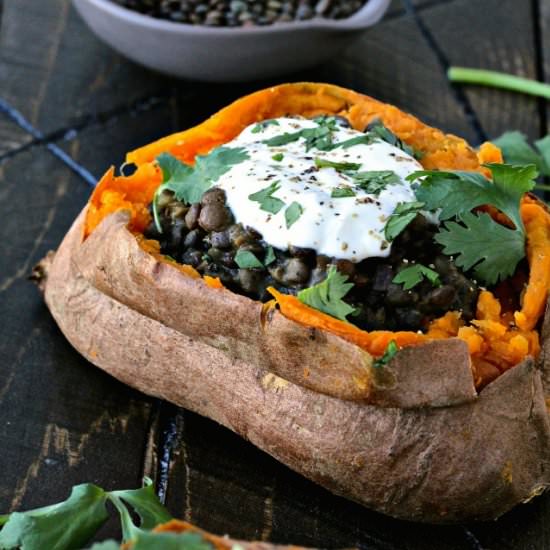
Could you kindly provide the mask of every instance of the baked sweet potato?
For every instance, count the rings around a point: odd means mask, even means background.
[[[41,264],[46,303],[67,339],[90,361],[127,384],[211,418],[238,433],[285,464],[337,494],[394,517],[429,522],[447,522],[496,518],[517,504],[542,492],[549,485],[550,433],[546,400],[550,378],[550,318],[541,323],[549,289],[550,217],[543,204],[526,194],[521,211],[527,230],[528,280],[516,318],[500,316],[500,303],[489,293],[480,294],[477,324],[465,327],[451,313],[434,322],[427,333],[377,331],[370,334],[304,306],[292,297],[277,295],[279,310],[274,303],[263,304],[232,292],[214,279],[200,276],[194,269],[172,262],[140,234],[151,218],[146,208],[162,178],[154,160],[161,152],[169,152],[186,162],[228,141],[253,122],[288,114],[310,116],[329,114],[343,115],[358,129],[377,117],[399,138],[421,152],[424,168],[485,171],[481,163],[501,160],[498,149],[487,143],[477,153],[462,140],[427,126],[394,107],[336,86],[306,83],[283,85],[250,95],[229,106],[199,126],[130,153],[126,159],[139,167],[133,176],[115,178],[112,169],[103,178],[56,253]],[[382,369],[375,362],[392,339],[403,349]],[[498,368],[498,377],[485,371]]]

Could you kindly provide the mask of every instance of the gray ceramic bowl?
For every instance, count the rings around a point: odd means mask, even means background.
[[[364,7],[351,17],[343,20],[316,19],[255,27],[218,28],[178,23],[152,18],[119,6],[109,0],[73,0],[75,7],[92,30],[104,41],[125,56],[152,69],[180,77],[221,82],[250,80],[275,76],[312,66],[326,60],[351,43],[363,30],[379,21],[388,7],[390,0],[369,0]]]

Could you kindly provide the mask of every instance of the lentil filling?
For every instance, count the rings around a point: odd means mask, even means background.
[[[315,250],[291,247],[287,250],[272,249],[275,258],[268,262],[269,246],[258,232],[235,222],[232,213],[226,205],[224,191],[215,187],[204,192],[200,203],[188,205],[173,199],[173,194],[168,191],[162,193],[159,200],[160,218],[163,232],[159,233],[152,222],[145,232],[145,237],[159,241],[162,253],[181,263],[193,266],[200,274],[216,277],[230,290],[264,302],[272,298],[266,288],[272,286],[281,292],[292,295],[324,280],[332,264],[355,285],[345,299],[356,309],[349,321],[364,330],[425,330],[431,320],[440,317],[449,310],[461,311],[464,321],[474,318],[478,292],[477,285],[457,268],[450,257],[442,254],[440,246],[432,240],[437,228],[420,215],[393,241],[390,255],[386,258],[369,258],[357,263],[316,254]],[[428,266],[438,273],[441,284],[436,287],[426,279],[410,290],[404,290],[403,285],[391,282],[401,270],[417,263]],[[245,269],[238,267],[234,257],[239,252],[252,252],[265,266]]]

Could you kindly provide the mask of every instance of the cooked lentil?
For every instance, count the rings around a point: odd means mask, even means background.
[[[351,16],[364,6],[368,0],[353,0],[349,1],[337,0],[264,0],[259,1],[243,0],[111,0],[122,6],[149,16],[181,23],[201,25],[230,27],[268,25],[273,23],[306,20],[316,17],[321,17],[333,19],[343,19]]]

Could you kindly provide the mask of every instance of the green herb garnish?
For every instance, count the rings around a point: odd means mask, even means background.
[[[473,267],[476,276],[491,285],[514,274],[518,262],[525,256],[525,237],[522,230],[508,228],[494,221],[488,213],[475,214],[467,212],[460,215],[461,224],[451,221],[447,222],[435,237],[436,242],[444,246],[443,252],[448,255],[455,255],[455,264],[467,271]]]
[[[503,134],[492,142],[501,149],[505,162],[509,164],[535,164],[541,176],[550,176],[550,136],[548,135],[534,142],[534,148],[529,144],[525,135],[518,131],[511,131]]]
[[[284,156],[284,154],[282,153],[277,153],[273,155],[272,156],[271,158],[275,161],[279,162],[283,160]]]
[[[251,131],[251,133],[258,133],[263,131],[266,127],[270,125],[274,125],[279,126],[279,122],[277,120],[273,119],[268,119],[257,123]]]
[[[281,146],[296,141],[301,138],[305,139],[305,145],[306,151],[315,148],[325,151],[330,150],[333,145],[333,133],[337,125],[336,119],[329,117],[319,117],[313,120],[319,125],[314,128],[306,128],[295,132],[282,134],[263,141],[263,143],[269,146]]]
[[[354,285],[347,282],[348,277],[340,273],[333,264],[328,271],[326,279],[312,287],[300,291],[297,296],[301,302],[311,307],[341,320],[346,321],[346,316],[354,312],[354,308],[342,300]]]
[[[418,159],[422,157],[422,153],[414,149],[400,139],[381,123],[381,121],[377,120],[370,124],[367,133],[377,137],[386,142],[400,149],[404,152],[411,156]]]
[[[416,216],[420,210],[424,209],[425,205],[423,202],[416,201],[408,203],[399,203],[387,220],[384,231],[385,231],[385,236],[388,241],[393,241],[407,226]]]
[[[410,290],[423,280],[426,279],[431,282],[435,286],[441,286],[441,281],[438,273],[435,271],[421,264],[416,264],[403,269],[393,278],[392,282],[402,284],[404,290]]]
[[[331,198],[340,198],[355,197],[356,195],[355,191],[349,187],[337,187],[332,189],[331,194]]]
[[[291,227],[299,218],[303,212],[303,207],[298,202],[294,201],[286,208],[285,213],[285,221],[287,229]]]
[[[351,174],[346,174],[353,179],[355,185],[366,191],[367,193],[377,195],[389,185],[400,184],[401,180],[397,174],[390,170],[384,170],[380,171],[364,171]]]
[[[457,254],[455,263],[466,270],[473,268],[476,275],[486,283],[493,284],[513,274],[518,263],[525,255],[525,231],[520,212],[520,202],[523,195],[534,187],[534,180],[538,173],[535,165],[522,166],[503,164],[490,164],[486,166],[492,171],[493,181],[489,181],[479,173],[471,172],[451,172],[423,171],[412,174],[408,179],[413,180],[422,178],[416,191],[416,197],[425,203],[425,209],[434,211],[439,210],[439,220],[458,219],[460,223],[448,221],[435,237],[436,242],[443,245],[445,254]],[[488,205],[496,208],[510,219],[515,227],[509,228],[498,223],[487,214],[475,215],[470,210],[483,205]]]
[[[361,163],[341,162],[336,162],[316,157],[314,161],[316,168],[322,168],[331,167],[339,171],[353,171],[357,170],[361,167]]]
[[[263,268],[264,266],[260,260],[250,251],[239,249],[235,255],[234,259],[239,268],[246,269],[259,268]]]
[[[87,483],[75,486],[67,501],[25,512],[16,512],[0,517],[0,547],[5,549],[20,548],[27,550],[64,550],[70,548],[81,548],[93,536],[109,517],[105,503],[111,502],[119,513],[121,521],[124,541],[135,539],[161,523],[167,522],[172,518],[156,497],[151,480],[145,477],[143,489],[119,491],[106,491],[95,485]],[[141,519],[139,527],[135,524],[129,511],[129,505]]]
[[[346,149],[353,146],[363,144],[368,145],[373,143],[377,139],[371,135],[367,134],[363,134],[338,143],[335,143],[332,148],[334,149],[340,147]]]
[[[285,205],[284,201],[272,196],[280,187],[279,182],[277,181],[271,184],[267,187],[248,196],[249,200],[260,203],[260,209],[274,214],[278,213]]]
[[[274,250],[270,245],[267,249],[266,254],[264,260],[264,265],[267,266],[271,264],[276,260],[276,256]]]
[[[381,357],[373,362],[372,366],[375,368],[380,368],[384,366],[390,362],[395,356],[399,350],[399,348],[395,340],[391,340],[388,344],[384,353]]]
[[[157,188],[153,200],[153,213],[156,229],[162,234],[162,229],[158,209],[158,197],[163,191],[168,190],[173,192],[176,199],[187,204],[199,202],[203,193],[213,185],[221,175],[230,170],[232,166],[249,159],[248,154],[243,147],[231,148],[222,146],[213,150],[207,155],[196,157],[194,166],[186,165],[169,153],[163,153],[156,158],[157,162],[163,173],[163,183]]]

